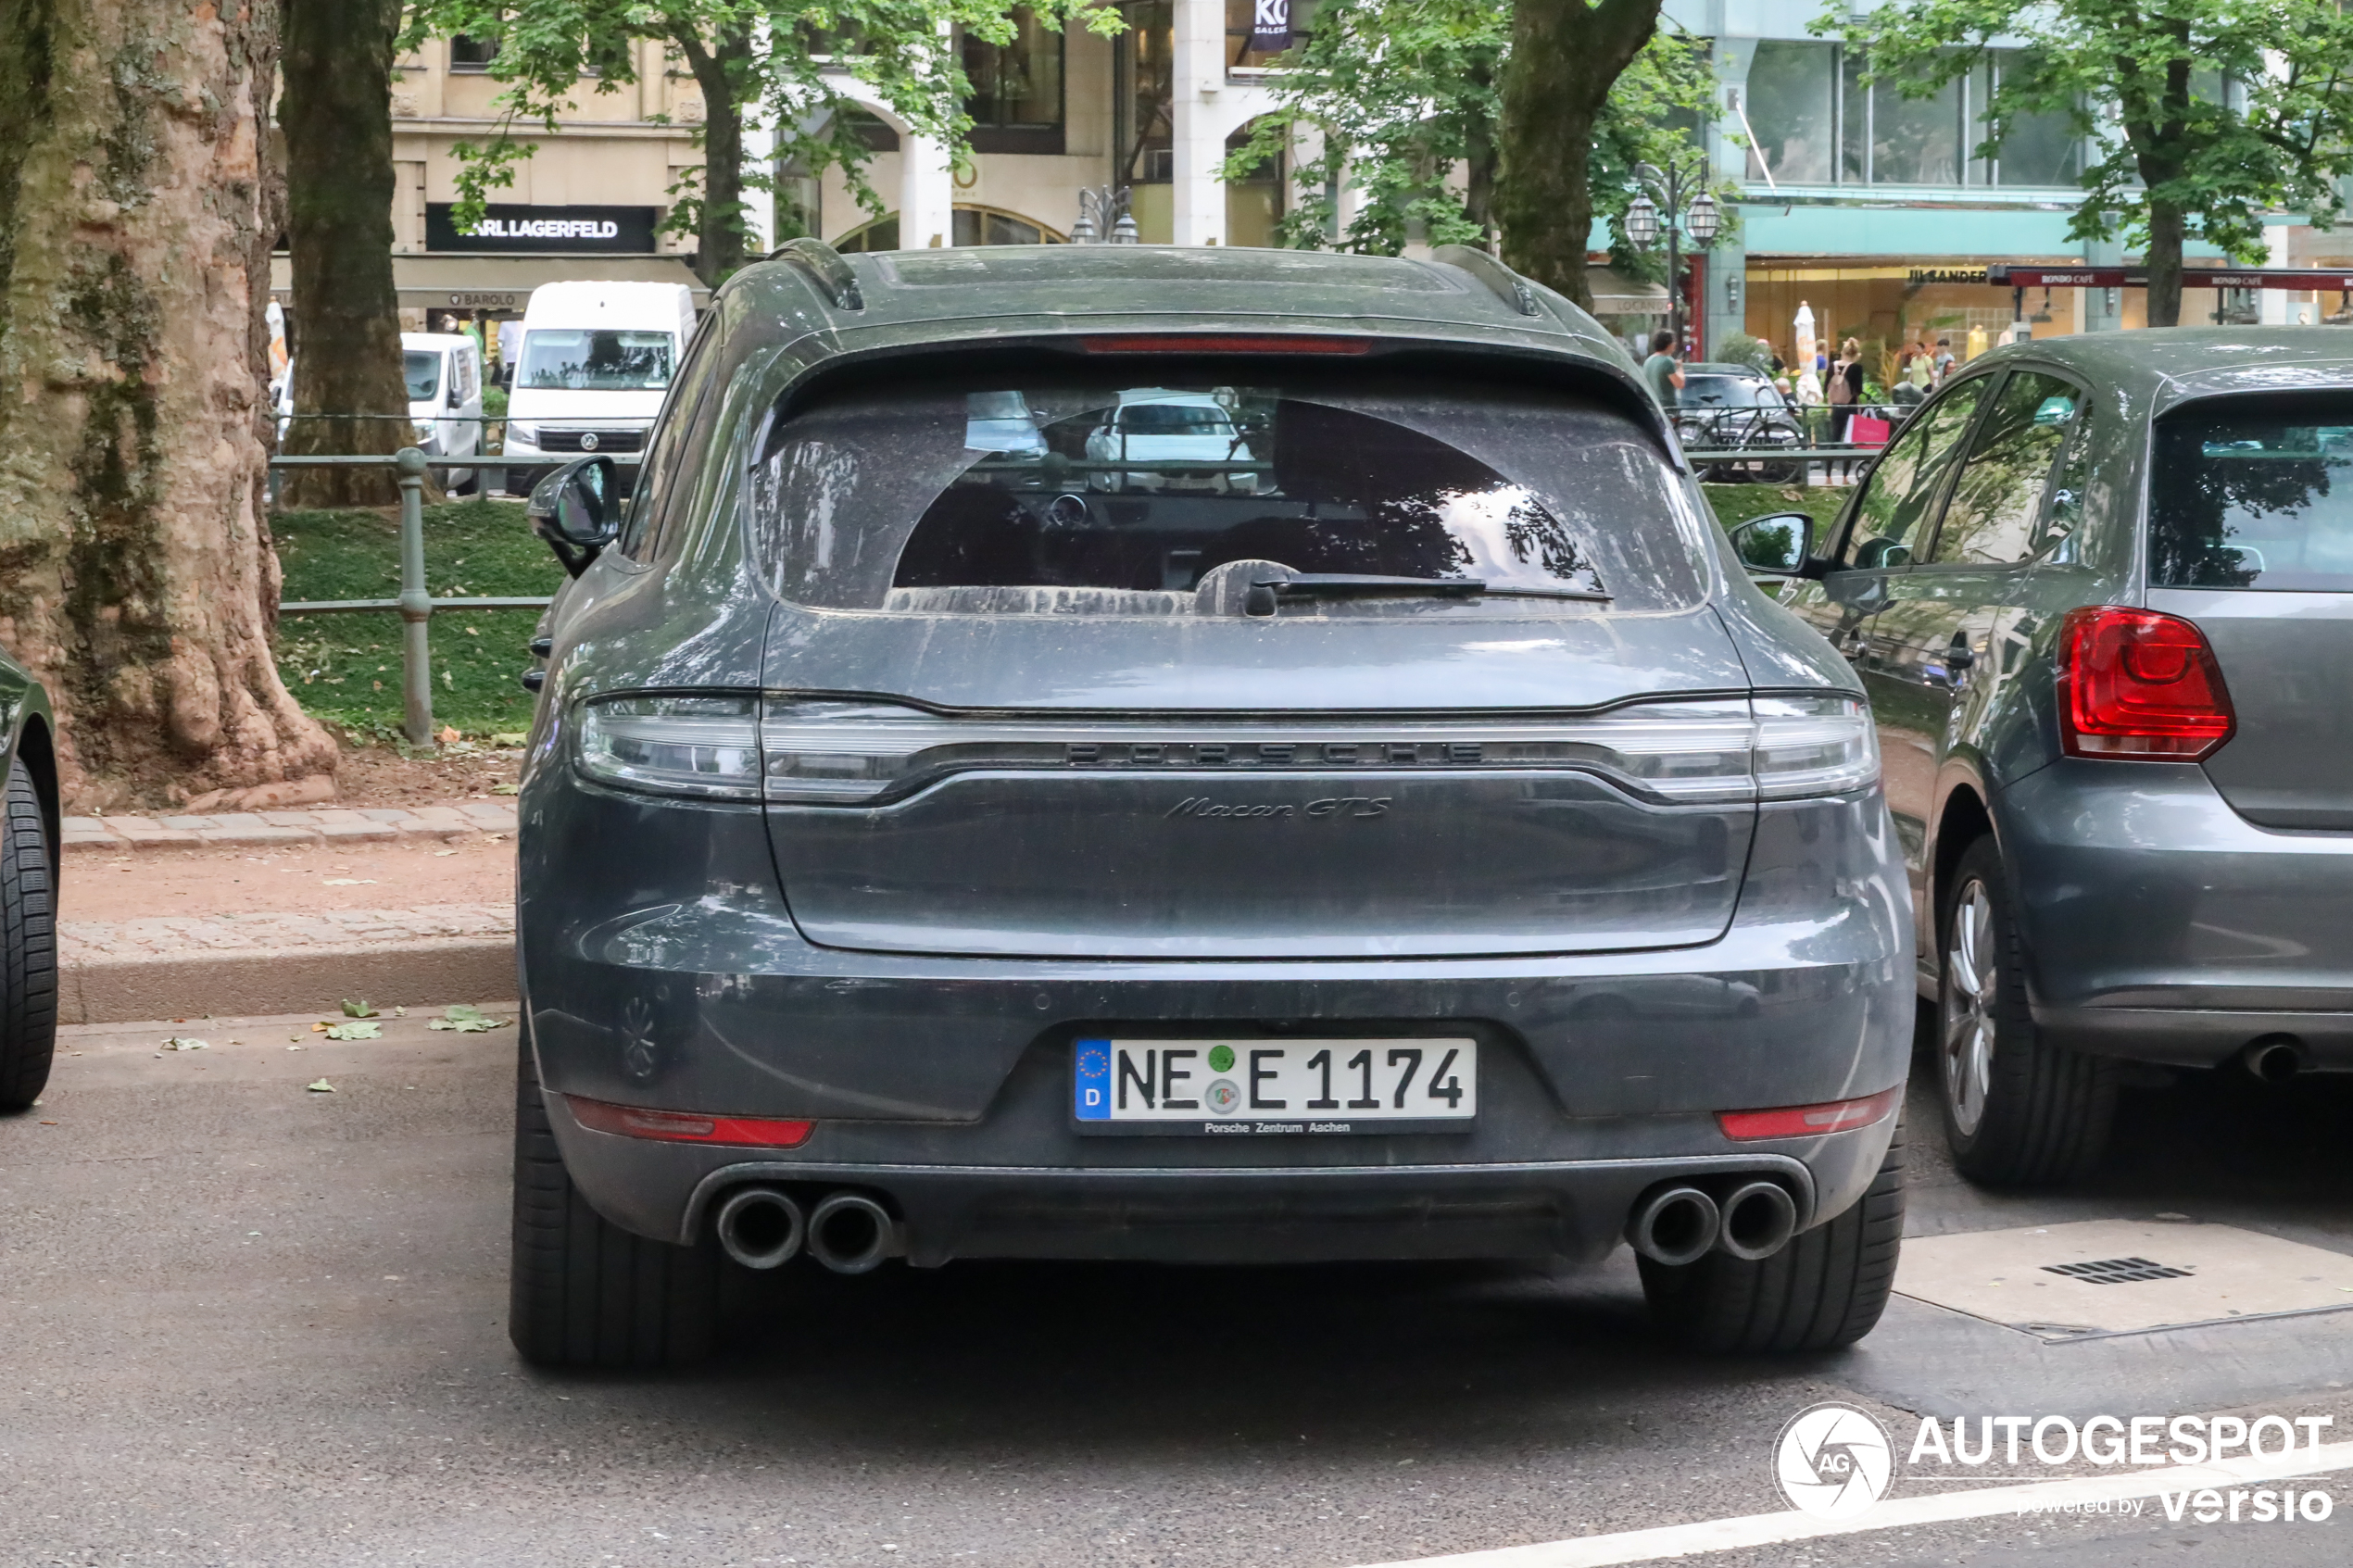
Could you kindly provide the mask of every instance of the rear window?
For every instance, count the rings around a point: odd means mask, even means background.
[[[2153,586],[2353,592],[2353,393],[2281,398],[2237,398],[2200,403],[2158,422],[2149,504],[2150,582]]]
[[[672,378],[673,336],[666,332],[542,328],[525,333],[516,385],[527,388],[610,391],[666,390]]]
[[[1628,419],[1588,400],[1541,392],[1303,381],[1293,384],[899,385],[857,391],[799,412],[771,428],[751,476],[754,525],[778,593],[811,607],[925,613],[1238,614],[1251,584],[1299,579],[1282,591],[1280,615],[1560,615],[1686,608],[1705,595],[1700,526],[1688,489]],[[1314,583],[1327,576],[1419,579],[1359,596],[1360,584]]]

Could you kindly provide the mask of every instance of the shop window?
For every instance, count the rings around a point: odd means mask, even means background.
[[[890,125],[868,110],[852,107],[841,110],[842,119],[861,146],[871,152],[896,152],[900,145],[899,136]]]
[[[1061,28],[1025,6],[1010,12],[1014,36],[1002,45],[966,32],[962,39],[962,64],[970,87],[965,107],[974,121],[970,143],[975,152],[1060,155],[1063,150],[1064,99],[1063,94],[1064,37]]]
[[[1877,184],[1960,185],[1965,153],[1962,82],[1956,78],[1927,98],[1906,97],[1894,81],[1881,80],[1872,86],[1869,181]]]
[[[1144,0],[1126,9],[1128,29],[1118,37],[1115,59],[1118,78],[1115,98],[1118,158],[1114,183],[1135,186],[1168,183],[1173,177],[1173,124],[1171,117],[1173,47],[1172,7],[1168,0]]]
[[[1008,245],[1066,244],[1066,236],[1020,214],[975,204],[958,204],[953,210],[953,244],[959,247]],[[833,241],[833,247],[843,254],[898,250],[900,243],[900,219],[895,213],[867,223]]]
[[[499,52],[499,42],[496,35],[474,36],[458,33],[449,39],[449,69],[453,73],[465,72],[479,73],[486,70]]]
[[[2007,186],[2074,186],[2082,170],[2082,141],[2069,115],[2057,111],[2015,117],[1999,128],[1998,153],[1992,170],[1995,182]],[[1995,50],[1993,66],[1994,87],[2007,73],[2029,68],[2033,58],[2027,51]]]
[[[1867,67],[1859,52],[1842,48],[1840,52],[1840,182],[1861,184],[1869,179],[1869,144],[1871,93],[1862,81]]]
[[[1827,44],[1774,41],[1758,44],[1748,76],[1743,107],[1755,141],[1749,152],[1748,178],[1789,184],[1827,184],[1832,182],[1836,126],[1836,45]]]
[[[1280,244],[1278,229],[1283,211],[1283,157],[1279,155],[1265,157],[1246,175],[1225,182],[1227,245],[1273,248]],[[1239,152],[1250,142],[1252,127],[1245,126],[1228,138],[1225,146],[1228,157]]]

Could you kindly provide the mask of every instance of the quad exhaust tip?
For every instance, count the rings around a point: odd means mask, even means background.
[[[828,1270],[844,1274],[864,1273],[904,1249],[898,1222],[875,1199],[857,1193],[837,1192],[822,1200],[809,1217],[807,1241],[808,1252]]]
[[[1777,1183],[1761,1179],[1746,1183],[1731,1192],[1721,1203],[1721,1221],[1716,1246],[1733,1258],[1753,1261],[1772,1256],[1783,1248],[1794,1234],[1798,1219],[1795,1202],[1787,1190]]]
[[[1679,1184],[1659,1188],[1638,1202],[1627,1223],[1627,1239],[1638,1254],[1664,1266],[1683,1266],[1696,1261],[1718,1244],[1722,1219],[1716,1200],[1697,1187]]]
[[[800,1252],[810,1229],[799,1202],[774,1187],[750,1186],[736,1190],[721,1205],[714,1224],[722,1248],[732,1261],[752,1270],[771,1270],[781,1266]]]

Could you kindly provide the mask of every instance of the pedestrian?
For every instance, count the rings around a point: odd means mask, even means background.
[[[1662,328],[1654,332],[1651,339],[1652,352],[1642,367],[1644,377],[1655,395],[1663,408],[1672,410],[1678,407],[1680,391],[1685,383],[1685,378],[1674,352],[1676,338],[1672,331]]]
[[[1941,385],[1948,378],[1956,363],[1956,358],[1951,349],[1949,336],[1940,336],[1937,342],[1932,369],[1932,384]]]
[[[1850,336],[1841,345],[1838,361],[1831,367],[1827,393],[1832,410],[1831,445],[1844,445],[1848,439],[1851,421],[1862,398],[1865,383],[1859,341]],[[1856,466],[1850,462],[1841,465],[1842,477],[1851,479]]]

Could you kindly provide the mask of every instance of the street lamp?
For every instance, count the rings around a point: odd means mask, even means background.
[[[1682,301],[1680,288],[1680,238],[1686,231],[1701,251],[1709,248],[1720,227],[1721,216],[1717,202],[1704,185],[1706,166],[1704,158],[1696,158],[1687,169],[1670,165],[1665,171],[1648,163],[1638,164],[1635,173],[1642,185],[1625,215],[1624,225],[1629,237],[1638,248],[1648,250],[1663,231],[1667,241],[1670,324],[1679,352],[1683,342]],[[1694,185],[1700,186],[1686,206],[1685,192]],[[1652,199],[1655,193],[1664,204],[1665,215]]]

